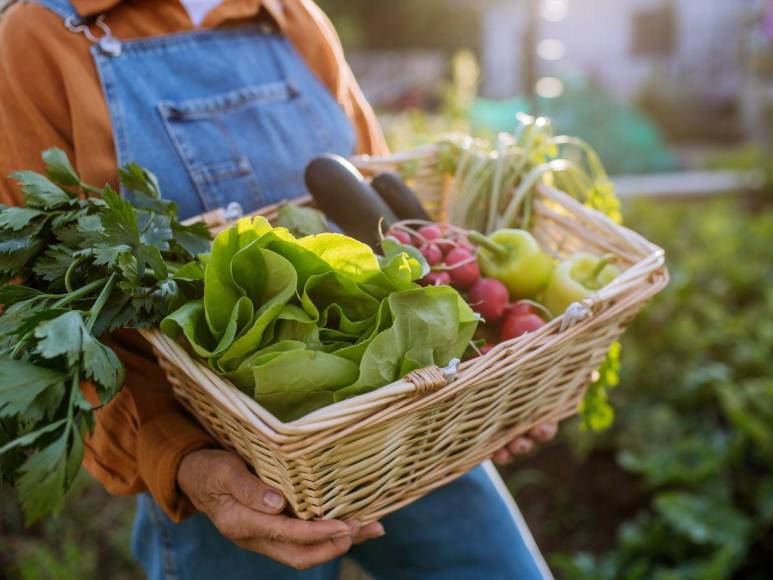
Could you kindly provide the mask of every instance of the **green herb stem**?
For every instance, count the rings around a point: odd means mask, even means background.
[[[73,292],[72,284],[72,276],[76,268],[85,260],[85,256],[79,256],[69,265],[65,273],[64,280],[64,284],[67,292]]]
[[[86,324],[87,329],[91,331],[100,313],[111,294],[117,281],[117,273],[113,272],[108,280],[102,291],[101,291],[90,312],[89,318]]]
[[[75,301],[85,296],[90,292],[105,284],[108,278],[101,278],[65,295],[59,300],[51,305],[51,308],[59,308]]]

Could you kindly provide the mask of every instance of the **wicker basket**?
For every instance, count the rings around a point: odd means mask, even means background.
[[[490,352],[452,369],[425,368],[376,391],[331,405],[290,423],[282,423],[253,400],[189,355],[184,347],[156,330],[146,332],[179,399],[223,445],[236,451],[265,482],[282,490],[296,515],[302,519],[355,518],[367,523],[398,509],[475,467],[508,441],[546,419],[559,420],[575,413],[585,390],[609,348],[647,300],[668,283],[662,249],[558,191],[542,185],[533,200],[533,233],[545,249],[561,258],[579,250],[616,255],[625,270],[615,281],[534,333],[496,345]],[[450,180],[438,177],[436,151],[430,147],[386,158],[359,158],[355,162],[366,174],[410,164],[413,186],[436,217],[443,214]],[[260,212],[270,218],[275,215],[275,206]]]

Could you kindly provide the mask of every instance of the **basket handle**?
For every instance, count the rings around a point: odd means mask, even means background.
[[[405,380],[413,384],[414,388],[414,394],[419,395],[424,395],[435,391],[445,386],[448,380],[447,375],[438,366],[431,366],[413,371],[405,375]]]

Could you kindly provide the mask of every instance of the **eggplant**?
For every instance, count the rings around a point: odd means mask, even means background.
[[[305,172],[305,182],[319,209],[346,234],[359,240],[376,249],[380,246],[379,224],[383,219],[383,225],[386,230],[398,220],[397,216],[351,163],[338,155],[329,154],[313,159],[307,166]]]
[[[395,173],[389,172],[385,172],[378,175],[372,180],[371,185],[394,212],[400,220],[414,219],[421,220],[430,220],[429,216],[413,190],[404,182],[400,176]]]

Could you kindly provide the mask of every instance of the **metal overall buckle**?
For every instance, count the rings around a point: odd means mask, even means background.
[[[102,53],[111,57],[116,57],[120,55],[122,51],[122,43],[112,35],[112,31],[106,23],[104,15],[100,15],[92,21],[104,33],[100,36],[96,36],[89,27],[90,21],[79,16],[75,15],[70,15],[65,19],[64,24],[67,29],[72,32],[78,34],[83,34],[89,41],[98,46]]]

